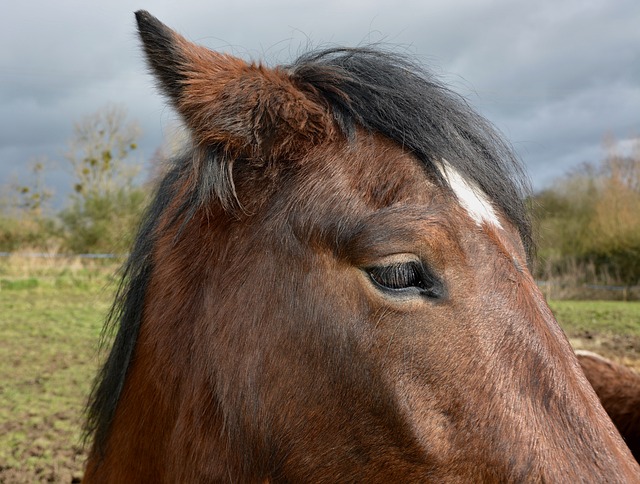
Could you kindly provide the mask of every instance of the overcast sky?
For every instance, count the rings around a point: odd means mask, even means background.
[[[607,132],[623,142],[640,134],[640,1],[636,0],[446,0],[378,0],[182,1],[47,1],[22,0],[3,4],[0,25],[0,185],[6,185],[15,177],[24,178],[30,160],[43,156],[57,163],[47,173],[47,182],[55,189],[59,202],[71,185],[63,156],[75,122],[111,103],[122,105],[142,129],[139,157],[149,158],[178,119],[156,90],[146,70],[135,30],[133,10],[145,9],[193,41],[249,59],[264,59],[268,64],[287,63],[310,46],[357,45],[378,42],[394,45],[428,65],[501,130],[523,159],[537,190],[583,161],[598,161],[603,155],[602,141]]]

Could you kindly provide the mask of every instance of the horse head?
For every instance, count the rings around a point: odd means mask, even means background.
[[[148,211],[130,258],[112,319],[118,330],[112,351],[96,382],[88,415],[93,444],[86,476],[87,481],[379,482],[458,481],[637,481],[638,467],[579,368],[571,348],[527,268],[532,238],[525,203],[526,185],[516,157],[491,126],[427,72],[394,55],[370,49],[337,49],[306,54],[290,66],[271,68],[214,52],[188,41],[145,12],[137,12],[139,31],[152,73],[191,134],[191,144],[165,176]]]

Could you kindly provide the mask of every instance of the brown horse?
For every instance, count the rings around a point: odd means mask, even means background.
[[[268,68],[195,46],[145,12],[137,12],[139,30],[151,70],[190,131],[193,143],[163,179],[138,235],[111,319],[117,331],[113,348],[97,380],[89,405],[88,428],[92,446],[85,476],[86,482],[444,482],[461,481],[638,482],[640,470],[585,378],[570,347],[527,269],[531,235],[524,202],[525,189],[515,156],[481,117],[424,71],[394,55],[366,49],[337,49],[307,54],[288,67]]]
[[[637,461],[640,461],[640,375],[628,368],[589,351],[579,350],[575,352],[579,362],[587,378],[592,385],[603,406],[622,435]]]

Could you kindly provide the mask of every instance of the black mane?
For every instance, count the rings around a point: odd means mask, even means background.
[[[409,151],[422,162],[427,170],[441,185],[448,186],[434,163],[444,159],[467,179],[473,181],[508,218],[518,230],[529,256],[533,249],[531,226],[525,201],[530,191],[528,180],[516,155],[491,124],[472,109],[465,100],[438,81],[433,74],[403,56],[378,50],[337,48],[305,54],[289,67],[293,76],[301,85],[308,84],[330,104],[337,122],[348,136],[352,134],[356,124],[390,138]]]
[[[330,107],[337,123],[347,136],[352,136],[357,125],[382,134],[412,152],[436,181],[448,186],[434,163],[444,158],[466,178],[476,183],[517,228],[528,251],[532,250],[531,228],[525,205],[528,186],[519,162],[511,149],[500,137],[489,123],[470,108],[464,100],[436,81],[433,75],[400,56],[371,49],[332,49],[305,54],[287,68],[300,88],[324,99]],[[126,264],[116,299],[105,324],[104,336],[117,331],[109,356],[97,377],[88,403],[85,439],[93,437],[95,449],[102,453],[134,350],[140,326],[145,295],[153,268],[152,260],[158,220],[174,197],[173,185],[186,174],[191,161],[188,154],[174,162],[174,168],[165,177],[144,217],[134,247]],[[204,186],[213,189],[205,180],[197,191],[183,201],[181,211],[192,211],[195,207],[185,207],[186,202],[201,203],[212,194],[199,193]]]
[[[108,358],[95,379],[86,410],[87,418],[85,425],[85,442],[93,436],[94,444],[100,451],[104,450],[104,445],[125,380],[127,371],[134,351],[141,322],[145,295],[153,268],[152,256],[155,245],[157,225],[161,216],[173,198],[173,186],[182,173],[189,160],[176,160],[174,168],[165,176],[158,187],[153,201],[148,208],[143,218],[132,250],[124,267],[114,302],[109,312],[101,336],[101,348],[108,342],[117,330]]]

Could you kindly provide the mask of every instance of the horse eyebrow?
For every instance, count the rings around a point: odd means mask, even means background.
[[[417,207],[393,206],[376,211],[354,223],[342,223],[338,231],[332,239],[335,244],[334,249],[338,257],[347,260],[356,265],[365,265],[383,257],[399,253],[420,251],[424,246],[426,241],[428,246],[436,240],[446,239],[455,242],[450,226],[442,215],[437,206],[426,207]]]

